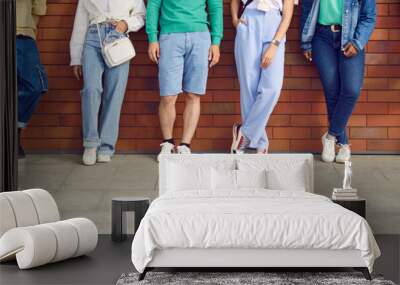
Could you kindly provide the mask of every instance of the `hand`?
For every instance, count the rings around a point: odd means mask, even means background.
[[[82,66],[80,65],[76,65],[72,66],[73,73],[76,79],[79,80],[80,80],[80,79],[82,76]]]
[[[243,19],[235,17],[235,18],[232,19],[232,23],[235,28],[237,28],[240,23],[245,24],[243,25],[247,25],[247,22]]]
[[[270,65],[276,53],[277,48],[279,48],[276,45],[270,44],[264,53],[261,64],[261,67],[265,69],[266,68]]]
[[[148,51],[148,55],[150,60],[155,63],[158,64],[158,61],[160,57],[160,47],[158,42],[153,42],[149,44]]]
[[[346,57],[352,57],[356,55],[357,55],[358,51],[358,49],[351,43],[349,43],[344,47],[343,52]]]
[[[218,45],[212,44],[209,50],[209,58],[208,58],[210,62],[210,68],[214,66],[219,63],[220,57],[220,49]]]
[[[113,21],[112,24],[115,28],[116,30],[117,31],[121,33],[126,33],[128,30],[128,25],[126,21],[122,20],[120,21]]]
[[[311,62],[312,60],[312,51],[310,50],[306,51],[304,51],[303,54],[306,59]]]

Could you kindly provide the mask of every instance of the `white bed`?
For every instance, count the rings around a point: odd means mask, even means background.
[[[372,269],[374,261],[381,254],[366,220],[358,215],[339,206],[325,197],[313,194],[313,157],[309,154],[238,155],[216,154],[203,154],[201,155],[165,155],[161,157],[159,168],[159,185],[160,197],[153,202],[137,231],[132,246],[132,261],[137,270],[142,273],[141,279],[150,268],[193,267],[235,267],[239,268],[270,267],[347,267],[360,268],[368,279]]]

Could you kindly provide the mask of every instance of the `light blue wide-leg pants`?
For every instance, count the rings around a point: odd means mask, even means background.
[[[285,43],[282,41],[271,64],[265,69],[261,68],[261,63],[263,55],[273,39],[281,21],[281,16],[280,11],[274,10],[267,12],[260,11],[254,8],[250,5],[245,11],[242,17],[246,22],[246,24],[241,23],[237,28],[237,32],[235,42],[235,57],[240,86],[241,109],[242,123],[242,132],[250,141],[249,147],[263,150],[268,148],[268,140],[265,128],[271,114],[279,98],[282,88],[284,72],[284,65]]]
[[[82,62],[84,85],[81,92],[83,143],[84,147],[96,147],[99,154],[104,154],[113,155],[115,151],[115,147],[118,138],[120,115],[127,84],[129,72],[129,61],[118,66],[111,68],[107,66],[102,56],[100,42],[96,25],[91,25],[88,29],[83,51]],[[126,36],[120,33],[109,23],[103,23],[99,25],[100,27],[100,32],[102,39],[110,40],[114,39]]]

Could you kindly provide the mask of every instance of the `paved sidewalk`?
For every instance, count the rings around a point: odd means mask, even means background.
[[[115,196],[146,196],[154,199],[158,194],[158,166],[154,155],[116,155],[112,162],[107,164],[100,164],[90,167],[81,165],[80,155],[28,155],[26,159],[19,161],[19,173],[20,189],[35,188],[44,188],[53,194],[59,206],[63,218],[82,216],[90,218],[97,224],[100,233],[111,233],[111,198]],[[400,234],[400,156],[378,155],[358,155],[353,157],[353,187],[358,189],[359,195],[367,199],[367,219],[376,234]],[[315,193],[330,196],[333,188],[342,186],[343,165],[322,163],[316,156],[315,167]]]

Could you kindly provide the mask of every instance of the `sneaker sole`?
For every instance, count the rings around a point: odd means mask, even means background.
[[[86,166],[92,166],[96,164],[96,161],[92,163],[87,163],[82,161],[82,164]]]

